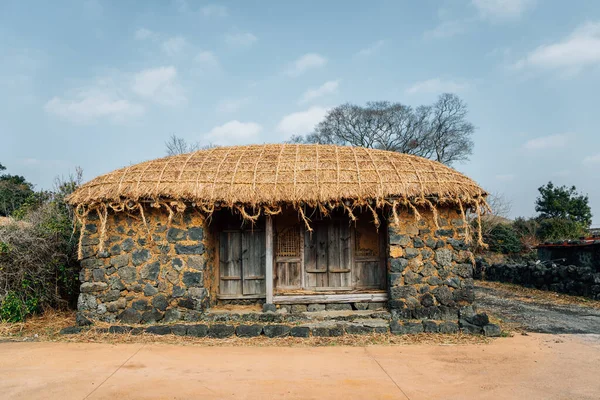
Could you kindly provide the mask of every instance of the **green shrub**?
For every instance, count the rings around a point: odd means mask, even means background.
[[[522,245],[519,236],[510,224],[499,224],[492,229],[486,236],[484,240],[489,246],[490,251],[506,254],[517,253],[522,250]]]
[[[544,219],[539,222],[539,227],[537,231],[537,236],[543,241],[559,241],[564,240],[577,239],[586,235],[587,231],[583,224],[570,219],[556,218],[547,218],[549,219]]]
[[[17,296],[15,292],[9,291],[4,297],[0,303],[0,321],[5,322],[19,322],[23,320],[25,315],[24,309],[24,305],[19,297]]]

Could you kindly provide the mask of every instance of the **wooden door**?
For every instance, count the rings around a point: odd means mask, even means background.
[[[384,289],[386,279],[385,256],[385,239],[383,235],[386,230],[381,228],[377,231],[374,225],[366,218],[362,218],[357,221],[354,228],[355,232],[354,241],[354,257],[353,286],[358,289]]]
[[[221,231],[219,244],[220,252],[220,282],[219,298],[256,298],[265,296],[265,260],[266,255],[265,240],[265,232],[256,230]]]
[[[333,290],[346,290],[352,288],[352,232],[347,222],[341,219],[320,221],[313,224],[313,233],[306,232],[304,238],[304,263],[306,279],[306,288],[316,290],[322,289]]]

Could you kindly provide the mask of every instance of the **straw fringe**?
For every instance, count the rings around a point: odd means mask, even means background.
[[[291,145],[279,144],[223,147],[167,157],[130,166],[98,177],[80,187],[67,200],[77,208],[77,220],[84,225],[88,211],[99,210],[100,221],[105,225],[109,206],[113,212],[138,212],[148,231],[149,229],[141,203],[151,202],[157,207],[165,207],[169,214],[169,227],[176,213],[181,214],[189,204],[208,217],[217,209],[224,207],[235,208],[246,220],[255,221],[261,213],[268,215],[280,214],[283,206],[293,205],[310,231],[310,219],[305,213],[304,207],[311,207],[326,216],[334,208],[343,207],[353,221],[357,218],[352,214],[355,207],[368,207],[374,217],[374,224],[380,223],[377,210],[390,209],[395,223],[399,223],[398,206],[403,205],[413,212],[416,222],[423,218],[418,210],[431,209],[438,227],[438,205],[457,204],[464,219],[469,208],[479,216],[490,209],[485,200],[487,193],[468,177],[440,163],[410,155],[380,150],[329,145]],[[482,242],[481,227],[478,227],[478,242]],[[245,209],[255,210],[250,215]]]

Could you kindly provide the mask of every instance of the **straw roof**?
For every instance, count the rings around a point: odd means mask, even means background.
[[[440,201],[461,201],[467,204],[476,204],[487,194],[475,182],[462,174],[440,163],[419,157],[395,152],[355,147],[308,144],[272,144],[262,145],[220,147],[143,162],[100,176],[81,186],[69,199],[70,204],[88,206],[101,203],[120,203],[132,201],[168,199],[204,204],[242,204],[252,206],[283,203],[304,203],[313,204],[350,199],[359,201],[395,198],[408,199],[432,197]]]

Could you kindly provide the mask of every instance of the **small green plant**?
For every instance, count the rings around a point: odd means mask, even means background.
[[[24,305],[15,292],[10,291],[5,295],[0,304],[0,320],[3,322],[19,322],[23,320],[25,315]]]

